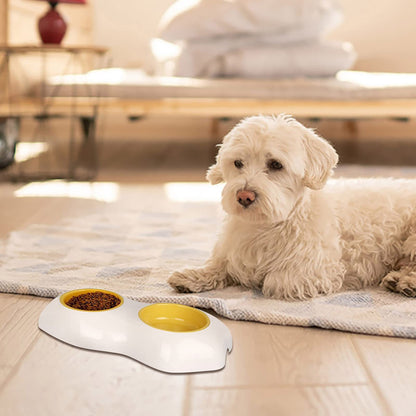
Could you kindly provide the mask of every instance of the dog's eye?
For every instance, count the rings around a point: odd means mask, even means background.
[[[234,162],[234,166],[239,169],[241,169],[244,165],[242,161],[240,160],[235,160]]]
[[[281,163],[273,159],[272,159],[267,162],[267,166],[269,170],[281,170],[283,167]]]

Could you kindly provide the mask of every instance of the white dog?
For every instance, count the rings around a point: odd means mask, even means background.
[[[176,272],[169,277],[169,284],[180,292],[199,292],[239,284],[245,287],[260,289],[266,297],[290,299],[304,299],[345,289],[357,289],[367,286],[380,284],[389,289],[410,296],[416,296],[416,181],[385,179],[343,179],[327,181],[338,160],[336,152],[329,143],[291,117],[281,115],[276,117],[262,116],[249,117],[241,122],[225,137],[213,166],[208,170],[207,179],[213,184],[225,182],[222,197],[222,204],[227,216],[222,234],[204,267]]]

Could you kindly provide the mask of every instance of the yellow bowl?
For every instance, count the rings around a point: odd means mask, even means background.
[[[193,332],[202,330],[208,327],[210,323],[209,317],[203,312],[197,309],[188,306],[177,304],[162,303],[158,304],[153,304],[142,308],[139,312],[139,317],[143,322],[152,327],[166,331],[177,332]]]

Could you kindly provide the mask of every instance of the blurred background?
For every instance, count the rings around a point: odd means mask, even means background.
[[[180,117],[165,115],[135,119],[122,113],[106,113],[105,109],[100,112],[97,129],[99,175],[106,179],[131,175],[138,180],[151,180],[159,170],[167,170],[178,179],[202,179],[205,170],[213,160],[216,144],[212,137],[212,120],[205,116]],[[90,60],[89,70],[99,66],[142,69],[147,74],[155,73],[156,63],[151,48],[151,39],[157,36],[161,19],[174,0],[134,1],[88,0],[83,6],[64,3],[57,5],[68,21],[68,30],[62,45],[93,45],[108,48],[105,64]],[[412,47],[416,34],[414,19],[416,15],[416,3],[411,0],[368,0],[364,2],[357,0],[341,0],[337,2],[342,12],[342,20],[324,35],[329,40],[351,42],[357,56],[350,69],[360,71],[406,73],[416,72],[416,48]],[[415,143],[416,121],[409,119],[364,119],[352,122],[348,120],[306,118],[301,120],[333,143],[340,154],[342,163],[377,165],[413,165],[416,161]],[[36,21],[48,8],[47,2],[26,0],[0,0],[0,43],[11,45],[27,45],[40,44]],[[30,93],[43,76],[60,75],[63,71],[64,57],[51,55],[47,61],[46,70],[42,69],[38,57],[24,55],[16,58],[16,63],[10,63],[9,74],[16,95]],[[54,154],[46,159],[46,152],[30,161],[35,167],[22,163],[20,169],[38,169],[40,165],[66,164],[68,159],[67,138],[63,133],[71,128],[67,121],[58,118],[48,120],[41,133],[49,143],[49,150],[54,146]],[[19,121],[19,141],[38,142],[37,120],[29,117]],[[217,142],[239,119],[223,118],[216,127]],[[16,165],[0,171],[0,176],[7,179],[9,174],[16,171]]]

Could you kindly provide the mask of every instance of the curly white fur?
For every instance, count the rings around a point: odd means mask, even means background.
[[[281,115],[276,117],[264,116],[249,117],[238,124],[224,139],[215,164],[208,171],[207,178],[213,184],[225,181],[222,198],[222,205],[227,214],[223,230],[210,258],[202,268],[185,270],[173,273],[168,280],[171,286],[181,292],[198,292],[238,284],[250,288],[260,289],[267,297],[291,299],[304,299],[345,289],[356,289],[381,283],[387,288],[411,296],[416,296],[416,181],[410,180],[376,179],[328,180],[338,160],[336,152],[329,143],[291,117]],[[242,204],[238,196],[243,191],[250,194],[249,206]]]

